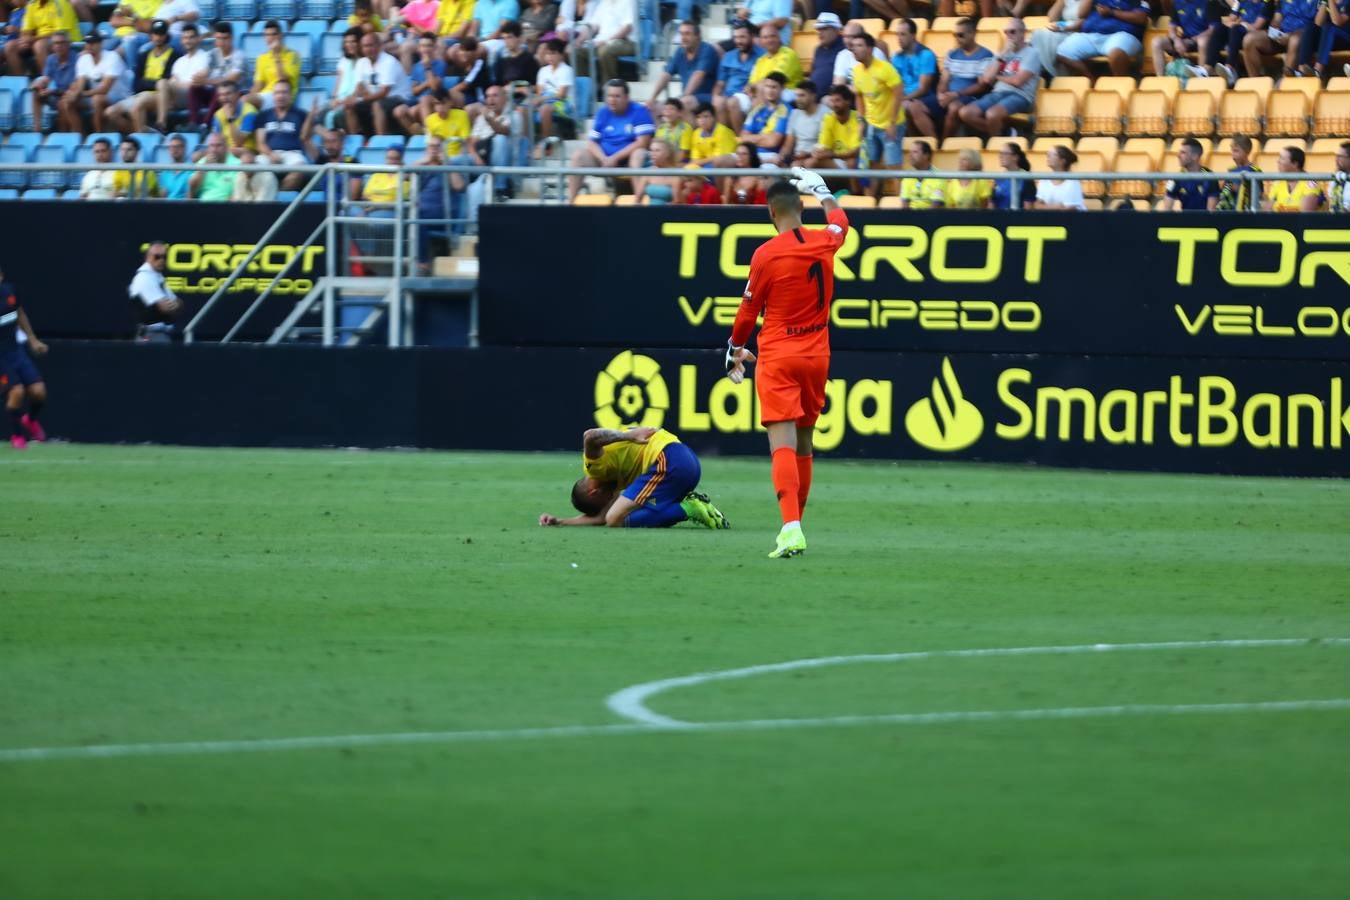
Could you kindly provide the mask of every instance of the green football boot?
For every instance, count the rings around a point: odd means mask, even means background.
[[[806,540],[799,524],[790,526],[786,525],[782,528],[777,537],[775,550],[768,554],[769,558],[788,558],[802,554],[806,548]]]

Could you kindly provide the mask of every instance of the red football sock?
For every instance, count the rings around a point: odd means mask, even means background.
[[[813,455],[802,456],[798,454],[796,461],[799,485],[798,490],[799,513],[804,515],[804,511],[810,490],[812,477]]]
[[[795,452],[795,448],[785,447],[774,451],[772,457],[772,478],[784,524],[800,520],[799,489],[799,479]]]

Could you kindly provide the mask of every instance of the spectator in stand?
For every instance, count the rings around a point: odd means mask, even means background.
[[[458,77],[459,81],[450,87],[451,91],[460,95],[464,106],[471,116],[476,116],[482,101],[484,91],[493,81],[486,50],[472,37],[467,37],[450,48],[447,54],[449,62],[446,75]]]
[[[671,98],[662,107],[661,118],[654,135],[654,141],[664,141],[670,143],[676,150],[677,157],[675,164],[682,164],[684,154],[688,151],[692,137],[693,129],[686,119],[684,105],[679,99]]]
[[[473,124],[465,110],[459,104],[459,97],[444,88],[440,88],[434,93],[431,110],[424,122],[427,137],[438,137],[443,143],[443,147],[449,156],[457,156],[464,152],[464,145],[470,140]]]
[[[1093,10],[1084,17],[1080,31],[1069,36],[1059,47],[1057,60],[1061,69],[1073,75],[1089,76],[1087,60],[1096,56],[1106,55],[1112,75],[1121,76],[1129,75],[1135,59],[1139,57],[1142,49],[1141,39],[1149,22],[1149,6],[1146,0],[1096,0]]]
[[[1003,49],[987,67],[980,80],[991,88],[989,93],[962,106],[959,113],[960,121],[970,128],[993,136],[1003,134],[1009,116],[1034,110],[1036,92],[1040,82],[1040,64],[1037,51],[1025,42],[1025,26],[1021,19],[1010,19],[1004,29],[1005,41]],[[1111,0],[1111,2],[1134,2],[1134,0]]]
[[[68,0],[30,0],[25,8],[22,29],[17,37],[5,42],[5,55],[10,75],[21,76],[27,74],[30,60],[37,72],[43,72],[50,49],[50,38],[57,33],[63,33],[72,41],[79,39],[79,24],[75,9]]]
[[[1081,30],[1084,16],[1092,7],[1092,0],[1056,0],[1047,13],[1048,23],[1046,27],[1035,30],[1031,35],[1030,43],[1038,53],[1042,70],[1048,79],[1063,73],[1058,65],[1058,52],[1060,47],[1069,36]]]
[[[647,155],[646,150],[655,131],[655,126],[646,107],[631,101],[627,83],[617,78],[605,83],[605,105],[595,117],[587,144],[572,155],[571,164],[575,167],[597,166],[608,168],[623,166],[642,169]],[[580,191],[581,176],[569,176],[568,202],[572,202]]]
[[[285,47],[279,23],[274,20],[264,23],[263,34],[267,49],[255,60],[253,85],[246,99],[256,107],[261,108],[264,96],[270,95],[272,89],[278,81],[285,80],[289,82],[293,92],[299,91],[300,73],[300,61],[297,53]]]
[[[521,89],[521,93],[527,92],[536,82],[539,64],[523,40],[521,25],[517,22],[509,21],[503,23],[500,31],[502,47],[497,57],[495,65],[495,81],[511,89],[513,97],[517,87]]]
[[[114,196],[119,199],[147,199],[159,197],[161,194],[156,172],[148,170],[139,169],[135,170],[118,170],[113,173]],[[121,163],[134,165],[139,159],[140,145],[131,137],[123,137],[120,146]]]
[[[165,171],[160,169],[156,175],[162,194],[166,199],[181,200],[190,199],[189,182],[192,173],[186,170]],[[170,163],[182,165],[188,162],[185,138],[180,134],[173,134],[167,141]]]
[[[1228,0],[1229,13],[1219,20],[1223,30],[1223,40],[1213,40],[1209,46],[1209,58],[1204,60],[1205,64],[1224,77],[1231,87],[1236,83],[1240,71],[1245,73],[1242,51],[1244,41],[1249,31],[1264,31],[1269,24],[1272,10],[1271,0]],[[1219,45],[1226,43],[1226,63],[1217,63]]]
[[[1217,180],[1192,181],[1188,180],[1173,180],[1166,183],[1165,196],[1161,206],[1162,211],[1214,211],[1219,205],[1219,185]],[[1199,164],[1204,154],[1203,146],[1194,138],[1186,138],[1178,149],[1177,156],[1181,171],[1194,174],[1211,171]]]
[[[1036,197],[1036,183],[1030,179],[1022,179],[1016,180],[1000,178],[993,183],[991,200],[994,209],[1012,209],[1012,196],[1017,193],[1019,209],[1028,209],[1035,205]],[[1030,172],[1030,164],[1023,150],[1019,144],[1009,141],[999,149],[999,161],[1003,171],[1014,172]]]
[[[346,109],[347,131],[353,134],[389,134],[390,118],[398,119],[398,109],[407,104],[411,86],[409,77],[395,57],[382,51],[379,36],[365,33],[360,40],[362,55],[356,66],[357,85],[354,100]],[[366,121],[370,126],[363,130]]]
[[[94,132],[106,131],[104,118],[107,110],[125,98],[128,89],[125,65],[118,54],[104,51],[102,35],[95,30],[85,39],[85,49],[77,59],[75,81],[58,106],[58,116],[63,122],[62,131],[83,132],[83,114],[87,109],[90,113]]]
[[[1257,206],[1261,201],[1261,186],[1259,182],[1254,183],[1239,179],[1227,179],[1220,183],[1218,210],[1226,210],[1247,211],[1253,208],[1248,185],[1253,183],[1256,188]],[[1230,154],[1235,166],[1228,170],[1229,175],[1262,171],[1251,162],[1250,156],[1253,146],[1252,138],[1244,135],[1237,135],[1232,139]]]
[[[734,17],[749,22],[758,32],[762,39],[764,26],[769,26],[779,34],[779,44],[791,44],[791,19],[793,7],[792,0],[742,0],[734,11]],[[798,72],[795,76],[788,75],[794,82],[800,79],[802,73]]]
[[[808,79],[804,79],[796,85],[796,108],[790,112],[787,129],[787,135],[780,154],[783,166],[808,165],[819,142],[821,129],[828,110],[818,102],[815,83]]]
[[[160,82],[167,78],[177,57],[177,53],[169,43],[167,23],[159,19],[151,26],[151,44],[139,55],[135,68],[130,95],[108,109],[109,121],[117,131],[124,133],[146,131],[146,116],[159,105],[158,89]]]
[[[327,130],[322,133],[320,145],[315,155],[315,165],[322,165],[330,163],[339,163],[349,165],[356,163],[356,159],[345,151],[346,131],[339,127]],[[340,195],[356,201],[361,195],[362,180],[360,176],[342,174],[336,176],[341,186]]]
[[[737,141],[735,132],[725,125],[717,121],[713,107],[708,103],[698,105],[695,111],[695,129],[690,133],[689,152],[689,163],[696,167],[715,166],[718,159],[734,155]]]
[[[461,194],[465,191],[464,177],[456,172],[448,175],[443,171],[419,172],[416,178],[417,254],[420,274],[429,272],[432,256],[445,251],[452,225],[445,221],[453,217],[453,194]],[[424,158],[413,164],[418,167],[434,167],[456,162],[444,158],[442,142],[432,136],[427,142]],[[472,218],[474,214],[470,213],[465,217]]]
[[[4,59],[4,49],[12,42],[17,42],[21,37],[27,0],[9,0],[8,4],[0,0],[0,59]],[[44,62],[44,72],[46,67]]]
[[[461,40],[467,36],[472,25],[475,0],[441,0],[438,16],[436,32],[443,43],[450,44]],[[404,58],[405,64],[410,64],[412,49],[405,43],[404,48],[408,55]]]
[[[550,0],[527,0],[519,19],[522,31],[522,36],[530,50],[537,53],[539,47],[553,34],[555,21],[558,15],[558,5]]]
[[[237,156],[245,150],[256,150],[256,133],[258,110],[240,95],[238,85],[233,82],[225,82],[220,85],[217,92],[219,105],[213,119],[212,132],[221,134],[229,153]]]
[[[1281,0],[1268,28],[1259,29],[1254,26],[1248,29],[1242,44],[1242,57],[1247,73],[1252,76],[1261,75],[1263,68],[1262,56],[1279,56],[1283,50],[1283,70],[1286,75],[1299,76],[1298,66],[1304,50],[1316,39],[1312,32],[1319,5],[1318,0]]]
[[[1261,207],[1267,211],[1286,212],[1315,212],[1321,209],[1326,199],[1322,186],[1319,182],[1309,179],[1270,182],[1267,198]],[[1305,174],[1306,154],[1300,147],[1288,146],[1280,151],[1278,159],[1278,171],[1285,174]]]
[[[757,89],[770,74],[776,72],[783,76],[784,84],[790,83],[794,84],[802,80],[803,76],[799,58],[789,45],[782,43],[777,29],[767,25],[760,29],[760,45],[765,53],[756,61],[748,80],[747,92],[736,96],[742,113],[748,113],[754,97],[748,91]],[[796,98],[790,93],[782,95],[783,102],[792,104]]]
[[[512,107],[502,86],[493,84],[486,89],[480,113],[473,124],[467,149],[469,159],[474,165],[511,166],[524,162],[516,157],[525,131],[525,121],[520,111]],[[499,203],[514,196],[513,179],[506,179],[496,187],[494,199]],[[447,142],[447,153],[455,157],[461,156],[451,143]]]
[[[900,75],[904,90],[901,101],[908,115],[913,105],[922,105],[935,100],[938,81],[938,71],[936,55],[917,40],[917,27],[912,19],[906,18],[900,22],[897,32],[898,49],[890,61]]]
[[[722,195],[715,186],[703,173],[701,167],[692,163],[685,167],[688,172],[685,177],[681,179],[679,193],[679,203],[687,205],[719,205],[723,202]]]
[[[856,89],[860,115],[864,121],[864,148],[868,168],[898,169],[902,165],[905,116],[902,100],[904,87],[897,70],[888,62],[876,59],[873,53],[875,41],[868,33],[862,32],[847,39],[855,59],[852,79]],[[879,196],[885,187],[881,179],[873,178],[868,191],[874,197]]]
[[[233,41],[233,27],[230,22],[219,21],[213,26],[214,46],[208,53],[208,65],[205,77],[196,81],[189,90],[187,104],[190,125],[199,126],[210,125],[220,104],[219,87],[226,82],[242,83],[245,74],[246,62],[242,51],[235,47]]]
[[[1332,54],[1337,48],[1350,49],[1350,0],[1324,0],[1316,18],[1316,25],[1320,30],[1320,38],[1314,72],[1319,79],[1326,78]]]
[[[363,34],[382,34],[385,30],[384,22],[374,9],[371,0],[354,0],[353,9],[346,22],[348,29],[357,29]]]
[[[973,20],[963,19],[956,24],[954,32],[958,44],[946,56],[936,91],[928,97],[910,102],[906,109],[911,132],[944,139],[953,135],[960,126],[960,112],[962,107],[988,91],[990,87],[980,79],[994,57],[992,52],[976,42],[976,29]]]
[[[366,203],[392,207],[399,195],[401,182],[403,197],[409,194],[409,185],[405,175],[402,179],[396,171],[381,171],[368,174],[364,177],[361,196]],[[391,146],[386,149],[383,165],[394,168],[403,166],[403,151],[401,147]],[[435,138],[428,138],[428,145],[434,140],[440,142]]]
[[[900,207],[907,209],[919,209],[940,208],[944,206],[947,179],[934,177],[930,174],[925,174],[918,177],[908,177],[902,180],[900,191]],[[914,140],[909,149],[909,158],[912,167],[917,173],[933,173],[933,149],[931,144],[922,140]]]
[[[412,0],[403,5],[398,12],[400,21],[415,34],[431,33],[435,36],[440,5],[436,0]]]
[[[1350,141],[1340,143],[1335,155],[1336,170],[1329,185],[1328,198],[1328,211],[1339,214],[1350,213]]]
[[[555,119],[573,119],[572,101],[575,79],[573,68],[564,61],[565,43],[554,37],[545,43],[543,52],[545,63],[538,71],[533,102],[539,127],[538,144],[534,152],[534,158],[541,158],[547,147],[547,140],[553,136]]]
[[[1219,44],[1218,30],[1219,26],[1215,0],[1172,0],[1172,18],[1166,35],[1159,35],[1153,39],[1151,49],[1155,72],[1179,75],[1185,70],[1205,78],[1212,72],[1203,66],[1189,66],[1188,54],[1194,52],[1202,64],[1209,54],[1209,44]],[[1166,59],[1169,55],[1175,61],[1170,69]]]
[[[786,79],[780,72],[772,72],[759,83],[760,102],[750,109],[739,136],[739,142],[757,147],[758,163],[773,164],[778,162],[780,152],[786,140],[789,115],[789,109],[781,100]]]
[[[503,29],[507,23],[515,24],[519,36],[518,20],[520,13],[519,0],[476,0],[469,33],[487,47],[491,55],[499,52],[503,45]]]
[[[902,19],[910,16],[911,12],[906,0],[861,0],[874,17],[879,17],[885,21],[890,22],[896,19]],[[851,14],[852,19],[858,17]]]
[[[1036,207],[1042,209],[1069,210],[1086,210],[1081,181],[1056,178],[1037,180]],[[1047,151],[1047,164],[1052,173],[1067,173],[1077,161],[1077,155],[1067,146],[1058,145]]]
[[[235,177],[233,192],[230,198],[232,202],[265,202],[274,200],[278,192],[278,180],[270,170],[266,161],[261,159],[255,151],[245,150],[239,155],[239,162],[245,167],[253,167],[251,171],[247,168],[241,169]]]
[[[140,44],[156,19],[158,10],[161,4],[160,0],[122,0],[114,8],[108,21],[114,30],[107,50],[117,50],[125,56],[134,44],[139,51]],[[127,65],[134,68],[134,59]]]
[[[850,41],[854,38],[864,34],[865,30],[855,21],[850,21],[843,26],[842,37],[845,47],[837,56],[835,60],[833,83],[847,85],[856,91],[853,81],[853,71],[858,62],[852,51]],[[873,47],[873,57],[882,62],[889,62],[889,58],[884,47],[877,45]]]
[[[817,16],[814,25],[818,40],[813,56],[809,78],[816,85],[817,97],[824,97],[834,82],[835,61],[841,52],[847,52],[841,34],[842,22],[837,14],[826,10]]]
[[[426,119],[433,111],[433,96],[444,87],[443,82],[447,73],[447,67],[434,34],[424,33],[417,40],[418,60],[412,65],[409,78],[412,103],[394,110],[394,114],[405,131],[410,134],[421,133]]]
[[[79,195],[81,200],[110,200],[115,198],[115,172],[106,169],[96,168],[86,173],[82,180]],[[112,144],[107,138],[99,137],[93,142],[93,155],[95,164],[100,167],[108,165],[112,162]]]
[[[356,103],[356,67],[361,57],[360,50],[361,33],[356,29],[348,29],[344,34],[342,44],[342,56],[339,60],[332,95],[327,103],[327,108],[323,116],[323,127],[330,130],[341,127],[346,119],[346,111]]]
[[[991,205],[993,185],[988,179],[965,176],[948,180],[943,193],[943,205],[947,208],[970,209],[985,209]],[[961,172],[974,173],[982,171],[982,158],[977,150],[969,148],[960,151],[958,155],[958,168]]]
[[[847,85],[833,85],[826,100],[831,112],[823,121],[817,145],[813,149],[810,167],[851,169],[858,166],[863,138],[862,123],[854,108],[854,94]]]
[[[189,180],[189,193],[202,202],[228,202],[233,198],[238,171],[200,171],[192,174]],[[224,133],[217,130],[208,134],[205,140],[205,152],[196,163],[200,166],[221,165],[228,164],[239,166],[240,158],[230,153]]]
[[[30,93],[34,130],[39,132],[43,130],[44,109],[58,110],[61,100],[71,89],[76,79],[77,57],[71,53],[71,39],[63,32],[59,32],[48,38],[50,50],[43,69],[43,74],[30,83]],[[59,131],[64,124],[58,119],[55,124]]]
[[[744,120],[745,111],[749,108],[749,97],[743,110],[739,98],[745,95],[750,75],[764,51],[754,44],[753,33],[748,23],[739,21],[732,25],[733,47],[723,54],[712,94],[712,101],[718,121],[728,126],[733,132],[739,129]]]
[[[634,181],[634,194],[639,203],[645,201],[650,205],[665,205],[671,203],[677,195],[680,177],[660,177],[654,174]],[[653,141],[650,147],[651,170],[660,170],[676,174],[680,167],[678,160],[679,151],[669,141],[657,138]]]
[[[724,192],[723,203],[733,205],[764,205],[766,201],[764,179],[757,176],[742,175],[732,179],[725,179],[729,186]],[[737,145],[732,165],[736,168],[758,168],[772,161],[764,159],[760,150],[754,143],[743,141]]]
[[[637,46],[634,42],[638,19],[636,0],[588,0],[582,26],[578,33],[578,40],[589,44],[590,53],[588,71],[593,71],[597,63],[601,78],[607,82],[617,79],[619,57],[637,55]]]
[[[181,37],[183,52],[172,64],[168,77],[160,81],[157,86],[157,112],[156,129],[162,133],[167,133],[169,129],[169,116],[172,111],[188,108],[190,93],[196,85],[205,85],[208,76],[210,63],[209,54],[201,49],[199,32],[196,25],[189,23],[184,26]],[[189,108],[189,118],[195,125],[198,111]]]
[[[674,77],[679,80],[683,106],[693,109],[699,103],[711,101],[713,88],[717,80],[720,57],[714,46],[702,40],[699,25],[690,21],[684,21],[679,26],[680,49],[672,53],[664,70],[653,87],[649,107],[654,115],[660,107],[661,99]]]
[[[201,15],[195,0],[162,0],[149,18],[144,17],[145,7],[133,1],[132,6],[135,12],[134,29],[131,34],[122,39],[119,48],[129,69],[136,68],[141,52],[150,41],[151,29],[155,21],[164,21],[169,29],[169,40],[175,50],[181,50],[181,32],[184,25],[190,22],[195,23]]]
[[[314,110],[307,114],[294,107],[289,84],[281,80],[273,88],[273,106],[260,114],[257,120],[257,143],[259,160],[272,166],[293,167],[308,165],[309,159],[306,150],[314,121]],[[298,190],[309,177],[297,171],[283,174],[281,186],[284,190]]]

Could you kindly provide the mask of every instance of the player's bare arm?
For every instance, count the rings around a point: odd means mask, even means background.
[[[648,427],[635,427],[625,430],[597,428],[587,430],[583,437],[583,444],[585,456],[591,459],[597,459],[602,455],[603,447],[614,443],[627,441],[640,444],[646,444],[659,429]]]
[[[32,328],[28,318],[24,309],[21,306],[18,312],[18,324],[20,328],[28,338],[30,351],[37,356],[45,355],[48,349],[47,345],[38,339]]]

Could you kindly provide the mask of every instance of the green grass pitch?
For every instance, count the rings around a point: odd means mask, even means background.
[[[578,455],[219,450],[49,445],[6,457],[0,471],[4,573],[0,581],[0,897],[7,898],[822,898],[1343,898],[1350,878],[1350,708],[1176,712],[1171,706],[1350,699],[1350,646],[1325,640],[1276,646],[913,659],[775,672],[672,689],[649,700],[652,712],[701,724],[859,716],[852,724],[652,731],[618,729],[607,696],[651,680],[822,656],[1111,643],[1350,637],[1350,484],[1328,482],[819,460],[805,526],[811,549],[799,560],[766,560],[777,526],[767,459],[704,459],[704,485],[734,523],[731,532],[538,528],[539,512],[564,513]],[[501,735],[289,749],[226,745],[215,752],[19,759],[13,749],[491,730]],[[1019,719],[1004,712],[1152,704],[1151,714]],[[888,721],[868,716],[994,711],[984,720]],[[597,725],[572,733],[524,730]]]

